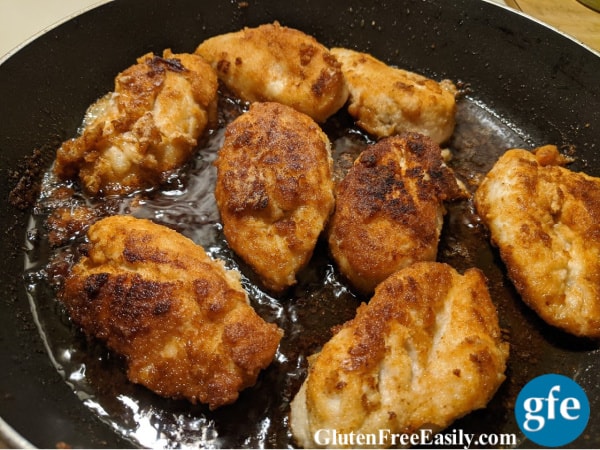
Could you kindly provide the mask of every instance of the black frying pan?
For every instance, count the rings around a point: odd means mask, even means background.
[[[176,0],[157,2],[121,0],[101,6],[52,30],[19,51],[0,66],[0,199],[2,207],[0,330],[0,415],[11,429],[0,423],[8,441],[17,444],[20,435],[37,447],[54,447],[60,442],[76,447],[126,447],[140,444],[126,435],[138,418],[110,401],[124,393],[146,406],[146,424],[172,437],[170,443],[211,443],[227,447],[285,447],[293,444],[284,426],[290,392],[272,398],[270,388],[286,376],[267,371],[257,387],[243,394],[239,405],[210,413],[202,407],[164,400],[123,380],[121,364],[79,336],[60,312],[50,291],[39,294],[34,315],[25,289],[34,281],[24,275],[25,234],[32,211],[21,194],[20,210],[7,200],[19,181],[20,192],[34,192],[41,172],[49,166],[59,143],[75,134],[87,105],[112,88],[114,76],[146,52],[171,48],[176,52],[192,51],[205,37],[275,20],[313,35],[327,46],[347,46],[367,51],[388,62],[440,79],[446,77],[464,84],[466,92],[459,113],[459,126],[450,146],[461,150],[485,170],[494,158],[477,156],[511,146],[533,146],[552,142],[565,151],[574,151],[577,161],[572,167],[600,177],[600,56],[534,21],[480,0],[420,0],[386,1],[368,4],[360,0],[304,0],[284,3],[276,0],[224,1]],[[559,372],[577,380],[587,390],[592,413],[588,429],[571,447],[600,447],[600,419],[599,352],[597,343],[570,337],[541,323],[514,295],[493,249],[484,249],[474,261],[486,271],[501,317],[513,345],[507,380],[488,409],[473,413],[452,426],[470,431],[517,433],[519,446],[536,446],[523,438],[515,423],[511,402],[526,381],[542,373]],[[84,354],[90,354],[86,370],[92,394],[102,402],[108,417],[88,406],[84,392],[65,382],[48,353],[54,343],[73,339]],[[445,243],[440,254],[449,261],[456,257]],[[293,391],[301,380],[285,385]],[[209,441],[217,432],[220,440]]]

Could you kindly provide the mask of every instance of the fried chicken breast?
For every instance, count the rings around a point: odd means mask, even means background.
[[[358,308],[356,317],[343,325],[321,351],[311,357],[308,376],[292,403],[290,426],[296,441],[305,448],[320,447],[314,438],[317,430],[335,430],[339,433],[374,433],[379,435],[381,430],[388,430],[392,433],[412,433],[424,427],[437,431],[473,410],[485,407],[503,381],[509,348],[502,339],[496,311],[488,292],[485,278],[478,269],[469,269],[462,276],[448,265],[440,263],[417,263],[395,273],[378,286],[372,299]],[[387,446],[395,444],[389,439]]]
[[[453,82],[449,80],[438,82],[418,74],[390,66],[368,54],[342,48],[334,48],[330,51],[342,65],[342,69],[350,92],[348,111],[357,121],[358,125],[376,137],[384,137],[407,131],[423,133],[439,144],[444,142],[454,133],[456,106],[455,98],[457,90]]]
[[[59,298],[65,305],[72,319],[88,335],[105,342],[109,348],[126,357],[128,378],[165,397],[182,398],[207,404],[212,409],[234,402],[241,390],[254,384],[260,371],[271,363],[283,333],[277,326],[263,321],[249,304],[237,272],[226,270],[221,262],[210,259],[202,248],[184,236],[166,227],[128,216],[111,216],[95,223],[88,230],[89,245],[86,254],[72,269],[59,293]]]
[[[121,195],[159,185],[172,172],[188,160],[196,146],[197,140],[209,125],[216,121],[218,79],[212,67],[199,56],[191,54],[175,54],[166,49],[162,57],[150,53],[139,58],[136,64],[116,76],[114,90],[89,107],[81,136],[64,142],[58,150],[54,171],[62,179],[79,179],[83,188],[92,195]]]
[[[525,302],[547,322],[577,336],[600,337],[600,179],[560,167],[566,162],[555,146],[544,146],[532,152],[520,149],[508,150],[496,163],[477,189],[474,199],[477,212],[490,230],[492,242],[498,247],[510,278]]]
[[[292,107],[308,115],[318,122],[323,122],[344,105],[349,94],[339,64],[329,51],[313,37],[295,29],[282,26],[277,22],[246,29],[209,38],[198,46],[196,52],[212,64],[223,83],[238,97],[247,102],[278,102]]]
[[[215,194],[223,225],[224,234],[231,248],[254,269],[267,289],[279,294],[296,282],[296,274],[310,259],[317,241],[334,206],[332,173],[333,165],[329,139],[310,117],[291,108],[277,103],[254,103],[248,112],[239,117],[227,127],[224,142],[216,161],[217,175]]]
[[[418,261],[432,261],[436,259],[437,249],[445,212],[443,202],[464,196],[466,191],[461,188],[452,171],[443,161],[439,146],[425,136],[415,133],[405,134],[384,138],[361,153],[348,173],[336,188],[336,207],[327,231],[330,251],[341,272],[356,288],[364,293],[371,293],[375,286],[397,270]]]

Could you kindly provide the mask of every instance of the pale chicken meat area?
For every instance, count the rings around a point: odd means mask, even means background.
[[[524,301],[547,323],[578,336],[600,337],[600,179],[562,167],[568,160],[560,154],[555,146],[550,145],[539,148],[532,152],[521,149],[510,149],[498,160],[479,186],[474,196],[477,212],[489,229],[492,241],[498,248],[511,280]]]
[[[359,307],[355,318],[342,325],[321,351],[310,357],[308,376],[291,404],[290,426],[297,443],[304,448],[316,448],[315,433],[319,430],[335,431],[339,434],[381,434],[380,429],[395,433],[413,433],[423,428],[437,432],[472,411],[486,406],[504,380],[509,347],[502,337],[496,310],[489,294],[484,275],[477,269],[469,269],[462,275],[447,264],[423,262],[412,265],[395,273],[378,286],[370,302]],[[392,446],[389,439],[383,446]]]
[[[104,341],[109,349],[125,357],[128,378],[164,397],[185,399],[206,404],[212,409],[235,402],[240,391],[255,384],[260,371],[272,362],[283,332],[274,324],[266,323],[253,309],[241,285],[239,272],[224,269],[223,262],[211,259],[201,246],[175,231],[147,220],[124,216],[112,216],[94,223],[87,232],[89,242],[81,260],[74,265],[59,292],[59,298],[65,305],[73,321],[89,336]]]
[[[61,179],[77,179],[86,192],[92,195],[122,195],[158,186],[190,159],[203,133],[211,126],[216,124],[218,79],[212,67],[199,56],[191,54],[175,54],[166,49],[162,57],[150,53],[139,58],[136,64],[123,71],[116,77],[114,90],[100,99],[88,109],[81,134],[77,137],[64,142],[58,150],[54,171]]]
[[[389,136],[403,132],[417,132],[427,135],[439,144],[444,143],[453,133],[455,125],[457,87],[451,80],[436,81],[419,74],[391,66],[369,54],[343,48],[334,48],[330,51],[342,65],[342,69],[349,91],[348,113],[356,119],[358,125],[371,134],[379,138]]]
[[[217,72],[220,80],[238,97],[247,102],[278,102],[292,107],[308,115],[318,122],[323,122],[343,106],[349,94],[339,63],[326,47],[319,43],[315,38],[295,29],[283,26],[275,22],[254,28],[250,28],[209,38],[198,46],[196,52],[210,62]]]
[[[248,112],[239,117],[227,127],[224,141],[215,164],[217,168],[215,195],[228,245],[254,270],[267,290],[279,294],[296,283],[296,275],[308,262],[334,206],[331,148],[330,141],[314,120],[290,107],[275,103],[253,103]]]
[[[375,287],[392,273],[415,262],[435,260],[445,212],[444,202],[465,197],[467,193],[452,171],[444,162],[440,147],[427,137],[416,133],[406,133],[383,139],[364,150],[355,161],[348,173],[336,188],[336,206],[327,230],[330,251],[340,271],[358,291],[369,294]]]

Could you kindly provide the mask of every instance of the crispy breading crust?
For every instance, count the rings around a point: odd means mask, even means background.
[[[218,76],[233,93],[244,101],[277,102],[290,106],[308,115],[318,122],[323,122],[344,105],[348,96],[346,84],[338,62],[327,49],[314,38],[296,29],[282,26],[277,22],[253,28],[245,28],[240,31],[217,36],[208,39],[199,45],[195,52],[210,62],[217,72]]]
[[[377,433],[381,430],[388,430],[392,433],[412,433],[423,427],[439,431],[470,411],[485,407],[503,381],[509,349],[501,336],[496,310],[490,298],[483,273],[472,268],[461,275],[448,265],[439,263],[417,263],[395,273],[378,286],[372,299],[358,308],[356,317],[343,325],[319,353],[311,357],[308,377],[292,403],[290,425],[297,442],[305,448],[318,447],[313,434],[320,429],[335,430],[339,433]]]
[[[264,322],[249,305],[247,296],[240,283],[239,273],[226,270],[221,262],[211,260],[200,246],[169,228],[129,216],[112,216],[96,223],[88,230],[89,244],[86,255],[73,267],[59,294],[72,319],[88,335],[106,342],[108,348],[126,357],[128,378],[165,397],[183,398],[208,404],[212,409],[234,402],[241,390],[254,384],[260,371],[271,363],[283,333],[276,325]]]
[[[280,293],[296,282],[296,274],[310,259],[317,241],[334,207],[331,153],[329,139],[311,118],[287,106],[275,103],[254,103],[248,112],[239,117],[227,127],[224,142],[215,164],[218,172],[215,193],[226,237],[231,248],[251,266],[269,290]]]
[[[577,336],[600,337],[600,179],[572,171],[560,166],[566,162],[555,146],[544,146],[532,152],[520,149],[508,150],[496,163],[483,180],[474,197],[477,211],[490,231],[492,242],[498,247],[510,278],[525,302],[548,323]]]
[[[207,127],[216,122],[218,80],[213,68],[199,56],[190,54],[174,54],[169,50],[165,50],[162,57],[150,53],[139,58],[136,64],[128,68],[115,78],[115,90],[99,100],[88,109],[87,118],[83,132],[79,137],[64,142],[58,150],[54,172],[63,179],[74,179],[78,177],[84,189],[92,195],[128,194],[134,191],[159,185],[167,175],[187,161],[197,145],[197,140]]]
[[[455,125],[456,103],[455,99],[457,90],[453,82],[449,80],[443,80],[439,83],[424,76],[388,65],[369,54],[342,48],[334,48],[330,51],[342,65],[342,70],[350,92],[348,111],[362,128],[377,137],[384,137],[408,131],[426,134],[439,144],[443,143],[452,135]]]
[[[340,270],[358,290],[368,294],[391,273],[416,261],[435,261],[445,211],[443,201],[463,197],[466,193],[459,185],[451,169],[444,164],[439,146],[430,139],[417,133],[406,133],[401,135],[383,139],[362,152],[345,178],[336,188],[336,207],[327,231],[330,250]]]

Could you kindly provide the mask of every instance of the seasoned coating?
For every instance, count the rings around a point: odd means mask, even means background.
[[[318,122],[323,122],[345,104],[349,93],[339,64],[329,51],[314,38],[298,30],[282,26],[277,22],[253,28],[246,28],[242,30],[209,38],[198,46],[196,52],[210,62],[216,70],[220,80],[238,97],[247,102],[278,102],[294,108],[310,116]]]
[[[475,195],[475,204],[479,215],[490,230],[492,242],[498,247],[510,278],[524,301],[548,323],[578,336],[600,337],[600,179],[560,167],[566,162],[555,146],[544,146],[533,152],[520,149],[509,150],[500,158],[482,182]]]
[[[79,179],[84,189],[92,195],[121,195],[156,186],[165,181],[169,174],[186,162],[192,154],[197,144],[197,140],[209,125],[216,121],[218,79],[212,67],[195,54],[174,54],[166,49],[162,57],[150,53],[139,58],[136,64],[116,76],[114,91],[101,98],[88,109],[82,134],[76,138],[64,142],[58,151],[54,171],[62,179]]]
[[[336,188],[336,207],[328,228],[328,238],[330,251],[341,272],[360,292],[371,293],[376,285],[392,273],[417,261],[435,261],[445,210],[443,202],[464,196],[465,192],[458,183],[451,169],[444,164],[439,146],[425,136],[413,132],[383,139],[364,150],[355,161],[353,166]]]
[[[407,131],[423,133],[439,144],[443,143],[452,135],[455,124],[456,103],[455,98],[457,90],[452,81],[444,80],[437,82],[418,74],[390,66],[368,54],[342,48],[335,48],[330,51],[342,65],[342,69],[350,92],[348,111],[356,119],[359,126],[376,137],[383,137]]]
[[[311,118],[289,107],[275,103],[254,103],[248,112],[239,117],[227,127],[224,142],[216,161],[217,175],[215,194],[224,229],[224,233],[231,248],[252,267],[267,288],[275,293],[280,293],[295,283],[297,272],[304,267],[312,255],[314,247],[334,206],[331,151],[329,139]]]
[[[358,308],[356,317],[343,325],[319,353],[311,357],[308,375],[299,392],[292,402],[290,426],[295,438],[300,445],[307,448],[319,447],[313,436],[318,429],[335,430],[339,433],[374,433],[379,436],[382,429],[394,433],[412,433],[422,428],[441,430],[471,411],[485,407],[503,381],[509,349],[501,336],[497,314],[488,292],[484,275],[477,269],[469,269],[462,276],[448,265],[440,263],[417,263],[395,273],[378,286],[372,299]],[[388,439],[386,447],[395,443]]]
[[[101,218],[102,212],[89,206],[79,205],[72,205],[56,208],[47,218],[45,225],[48,231],[48,242],[52,247],[56,247],[67,244],[70,240],[84,234],[92,223]]]
[[[147,220],[124,216],[112,216],[96,223],[88,230],[89,246],[86,255],[73,268],[59,294],[73,320],[88,335],[106,342],[108,347],[126,358],[128,378],[165,397],[182,398],[208,404],[211,409],[234,402],[241,390],[254,384],[260,371],[272,361],[283,332],[275,325],[264,322],[248,303],[248,298],[240,283],[238,272],[225,270],[222,262],[211,260],[200,246],[175,231]]]

